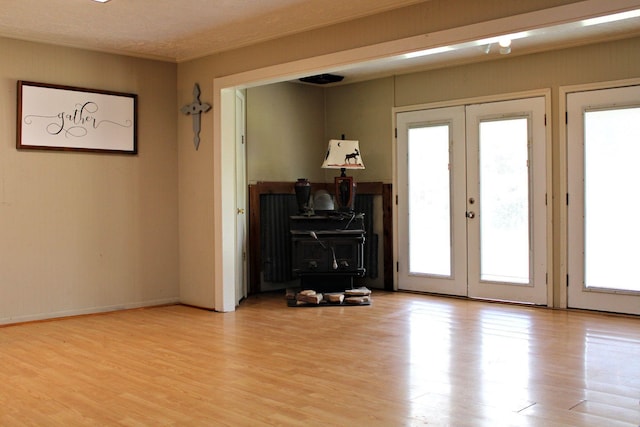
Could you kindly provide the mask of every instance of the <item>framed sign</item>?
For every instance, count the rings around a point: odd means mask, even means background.
[[[22,81],[18,81],[17,149],[60,150],[137,154],[137,95],[124,93],[97,90]]]

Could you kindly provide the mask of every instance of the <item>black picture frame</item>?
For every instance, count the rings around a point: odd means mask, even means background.
[[[24,81],[18,80],[17,135],[16,148],[22,150],[54,150],[111,153],[138,154],[137,137],[137,95],[134,94]]]

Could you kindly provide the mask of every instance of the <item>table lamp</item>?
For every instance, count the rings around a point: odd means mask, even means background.
[[[341,169],[341,175],[334,178],[336,200],[339,210],[348,211],[353,211],[356,189],[356,184],[352,176],[346,176],[346,169],[365,169],[359,149],[359,141],[355,140],[338,140],[332,139],[329,142],[322,168],[337,169]]]

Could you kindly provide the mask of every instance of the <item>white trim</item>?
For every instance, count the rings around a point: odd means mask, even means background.
[[[104,313],[125,310],[149,307],[178,304],[180,303],[180,299],[177,297],[173,298],[156,299],[148,301],[113,305],[97,307],[85,308],[42,313],[0,318],[0,325],[6,325],[44,320],[50,320],[56,318],[60,318]]]
[[[559,223],[560,258],[559,262],[560,292],[557,308],[568,308],[568,299],[569,289],[567,281],[567,276],[569,272],[569,268],[568,263],[569,259],[568,228],[568,206],[566,202],[568,191],[568,128],[566,120],[567,114],[567,96],[572,93],[616,88],[640,85],[640,78],[627,79],[574,85],[559,86],[559,93],[558,121],[559,139],[559,175],[560,187],[558,199],[561,204]]]
[[[555,254],[553,241],[554,237],[553,223],[554,200],[553,187],[553,135],[552,104],[552,94],[550,89],[547,88],[545,97],[546,143],[545,151],[546,175],[546,222],[547,226],[546,230],[547,256],[546,264],[547,272],[547,307],[554,307],[555,302],[554,295],[555,288],[554,283],[554,258]]]
[[[559,266],[560,289],[557,304],[558,308],[566,309],[568,305],[568,290],[567,279],[568,269],[567,265],[568,253],[568,228],[567,224],[568,212],[566,200],[568,191],[567,152],[567,130],[566,115],[567,111],[566,102],[566,93],[561,85],[559,89],[558,120],[559,154],[558,159],[560,188],[557,197],[561,207],[559,210],[559,249],[560,253]]]
[[[575,92],[582,92],[586,91],[608,89],[631,86],[636,86],[640,85],[640,78],[633,78],[629,79],[599,82],[583,84],[562,86],[559,87],[560,96]]]
[[[547,88],[499,94],[494,94],[482,96],[443,101],[399,107],[393,107],[393,113],[394,115],[398,113],[429,109],[452,107],[463,105],[477,104],[506,101],[544,96],[550,98],[551,90]]]
[[[226,312],[234,311],[236,306],[235,247],[236,243],[235,228],[236,213],[235,158],[235,88],[219,87],[214,79],[214,228],[214,283],[215,297],[214,306],[216,311]]]
[[[392,145],[391,149],[392,161],[392,226],[394,238],[392,242],[393,276],[393,289],[397,291],[398,287],[399,273],[396,262],[398,259],[399,248],[397,234],[399,229],[398,218],[398,206],[396,202],[398,198],[397,178],[398,174],[398,157],[397,114],[395,108],[391,108],[392,120],[391,137]],[[395,83],[395,77],[393,80],[393,94],[396,90]]]

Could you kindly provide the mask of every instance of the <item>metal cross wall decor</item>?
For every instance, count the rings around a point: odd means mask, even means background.
[[[194,144],[196,150],[198,150],[199,145],[200,141],[201,119],[201,113],[208,111],[211,107],[211,105],[206,103],[201,103],[199,98],[201,92],[198,83],[195,83],[193,91],[194,101],[190,104],[186,105],[181,108],[181,112],[187,115],[191,115],[193,118]]]

